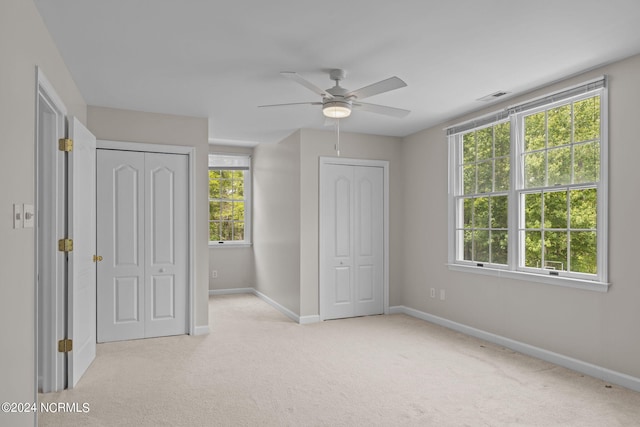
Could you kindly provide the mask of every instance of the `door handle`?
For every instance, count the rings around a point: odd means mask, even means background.
[[[101,256],[94,255],[93,258],[93,262],[99,262],[103,260],[103,257]]]

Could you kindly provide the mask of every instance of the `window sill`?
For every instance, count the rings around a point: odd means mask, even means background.
[[[226,242],[221,244],[219,243],[209,243],[209,248],[243,248],[252,247],[252,243],[243,242],[239,243],[230,242]]]
[[[558,286],[601,292],[607,292],[610,285],[610,283],[594,281],[565,277],[556,277],[518,271],[506,270],[493,268],[456,264],[447,264],[449,270],[493,276],[541,283]]]

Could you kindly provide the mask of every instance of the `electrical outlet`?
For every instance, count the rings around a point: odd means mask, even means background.
[[[218,278],[218,271],[216,270],[212,270],[211,273],[211,277],[215,279],[216,278]]]
[[[436,290],[435,288],[431,288],[430,291],[430,296],[431,298],[435,298],[436,296]]]
[[[445,300],[445,289],[440,289],[440,300],[443,301]]]

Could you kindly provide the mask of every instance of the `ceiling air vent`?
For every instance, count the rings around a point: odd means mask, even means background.
[[[479,101],[486,102],[491,101],[509,94],[509,92],[505,91],[497,91],[497,92],[487,95],[476,100]]]

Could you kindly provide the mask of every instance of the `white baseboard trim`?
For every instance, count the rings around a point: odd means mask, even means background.
[[[201,335],[205,335],[209,334],[209,326],[207,325],[203,326],[195,326],[193,333],[194,336]]]
[[[300,317],[292,311],[288,309],[269,297],[259,291],[253,289],[253,293],[261,299],[266,302],[286,316],[297,323],[300,323]]]
[[[394,306],[389,308],[389,314],[404,314],[451,329],[513,350],[590,376],[640,392],[640,378],[635,377],[586,362],[511,339],[462,324],[405,306]]]
[[[209,290],[209,295],[212,296],[221,295],[244,294],[254,294],[254,288],[239,288],[223,289],[219,289]]]
[[[320,316],[318,315],[309,315],[305,316],[300,316],[300,318],[299,322],[301,325],[308,324],[316,323],[320,322]]]

